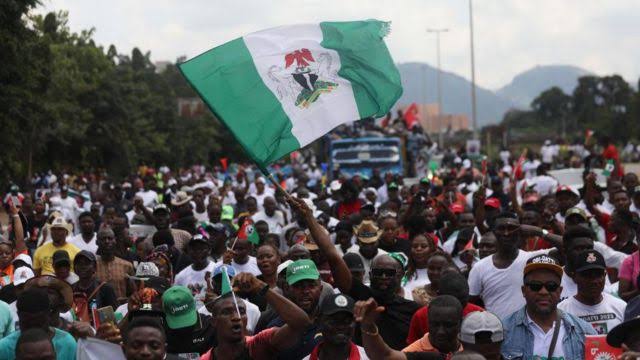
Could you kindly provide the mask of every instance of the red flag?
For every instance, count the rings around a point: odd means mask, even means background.
[[[223,169],[226,173],[227,170],[228,164],[228,159],[226,158],[221,158],[220,161],[221,164]]]
[[[404,112],[404,117],[407,128],[410,129],[415,125],[418,120],[418,110],[417,105],[416,103],[412,103]]]
[[[522,167],[526,159],[527,151],[526,147],[522,153],[517,162],[516,165],[513,170],[513,176],[515,180],[520,179],[524,176]]]
[[[467,244],[465,246],[463,250],[463,251],[468,250],[475,250],[473,243],[473,242],[475,238],[475,233],[474,233]]]

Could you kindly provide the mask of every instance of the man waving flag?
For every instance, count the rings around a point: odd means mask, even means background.
[[[244,36],[212,49],[180,65],[182,73],[214,113],[229,129],[251,157],[263,171],[267,166],[285,155],[310,143],[339,125],[368,117],[382,117],[390,110],[402,93],[399,73],[383,40],[389,31],[389,23],[373,20],[349,22],[323,22],[318,24],[285,26],[262,31]]]

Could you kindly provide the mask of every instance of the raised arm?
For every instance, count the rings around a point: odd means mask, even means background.
[[[297,343],[301,334],[303,334],[311,324],[309,316],[299,307],[285,297],[270,289],[268,285],[255,277],[252,273],[240,273],[233,278],[234,286],[245,292],[252,294],[257,294],[266,290],[265,295],[266,301],[286,324],[278,329],[271,340],[271,345],[280,350],[289,348]]]
[[[22,222],[19,211],[13,203],[13,201],[9,201],[9,210],[11,218],[13,225],[13,230],[15,238],[15,252],[20,253],[28,249],[27,248],[24,239],[24,230]]]
[[[331,241],[329,236],[325,229],[320,225],[313,215],[312,211],[303,200],[290,196],[289,201],[292,207],[296,209],[305,219],[312,237],[318,246],[319,250],[325,257],[330,266],[336,287],[343,293],[347,293],[351,290],[352,282],[351,272]]]
[[[385,308],[378,305],[372,297],[367,300],[356,302],[354,309],[354,314],[356,322],[360,323],[363,346],[369,359],[374,360],[403,360],[407,359],[406,355],[402,352],[393,349],[388,346],[380,335],[376,324],[376,320],[379,314],[384,312]]]

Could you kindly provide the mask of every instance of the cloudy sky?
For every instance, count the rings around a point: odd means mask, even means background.
[[[96,27],[95,38],[101,45],[115,44],[119,52],[129,52],[134,47],[151,52],[153,60],[174,60],[181,55],[192,57],[210,48],[251,32],[281,25],[327,21],[343,21],[375,18],[392,22],[392,32],[387,41],[392,55],[397,62],[422,61],[436,65],[435,36],[426,32],[426,28],[449,28],[448,33],[442,35],[441,52],[443,69],[470,78],[469,13],[468,0],[180,0],[43,0],[38,12],[69,10],[70,28],[74,31]],[[635,85],[640,74],[640,27],[636,25],[640,16],[640,0],[474,0],[474,21],[476,65],[476,78],[479,85],[492,89],[503,86],[519,73],[537,65],[562,64],[576,65],[601,75],[619,73]]]

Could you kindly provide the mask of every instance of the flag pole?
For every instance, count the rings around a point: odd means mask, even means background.
[[[233,284],[232,286],[230,278],[226,270],[226,268],[223,268],[224,275],[225,275],[229,284],[230,288],[230,292],[231,292],[234,304],[239,317],[242,318],[241,314],[240,313],[238,303],[236,298],[235,293],[233,289]]]

